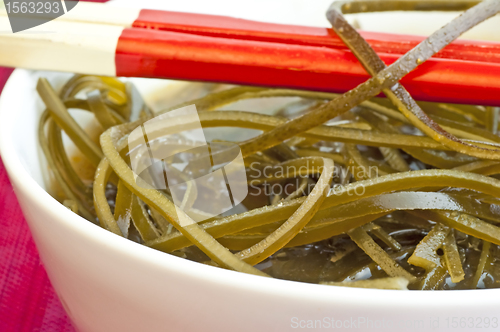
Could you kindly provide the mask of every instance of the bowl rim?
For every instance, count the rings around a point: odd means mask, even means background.
[[[60,217],[56,220],[68,229],[124,255],[145,261],[167,271],[175,270],[179,273],[188,275],[195,280],[206,283],[222,283],[232,288],[254,292],[266,292],[276,296],[302,300],[317,300],[335,303],[360,303],[380,306],[397,304],[404,307],[411,307],[448,306],[455,307],[466,299],[468,303],[480,303],[484,305],[498,305],[499,301],[496,296],[485,297],[484,290],[459,290],[439,292],[405,291],[370,289],[362,289],[346,287],[336,287],[285,280],[268,278],[231,271],[202,264],[164,253],[121,237],[110,232],[90,222],[67,209],[42,188],[23,166],[11,138],[16,117],[21,112],[10,112],[11,106],[15,101],[9,92],[21,84],[26,72],[35,73],[35,71],[16,69],[8,80],[0,97],[0,155],[10,178],[17,191],[22,191],[29,199],[30,203],[52,211]],[[500,289],[488,289],[489,291],[499,295]],[[34,109],[28,112],[33,113]]]

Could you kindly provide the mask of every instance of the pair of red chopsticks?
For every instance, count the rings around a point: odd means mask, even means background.
[[[140,10],[130,24],[122,22],[103,22],[95,19],[89,20],[88,24],[112,24],[124,26],[117,40],[114,56],[115,74],[121,76],[150,77],[222,82],[263,86],[280,87],[335,92],[344,92],[355,87],[370,77],[353,55],[331,29],[265,23],[218,16],[150,10]],[[500,43],[458,40],[454,42],[400,81],[416,100],[500,106]],[[390,64],[425,38],[424,37],[381,33],[361,32],[362,36],[368,41],[386,64]],[[85,22],[85,18],[74,14],[77,22]],[[108,6],[92,4],[103,10],[110,10]],[[72,21],[71,11],[66,20]],[[79,3],[74,10],[85,4]],[[102,73],[97,70],[91,74]],[[61,70],[72,70],[65,67]]]
[[[330,29],[264,23],[217,16],[142,10],[132,29],[125,29],[119,42],[116,55],[118,75],[131,76],[139,74],[154,77],[172,77],[186,79],[198,79],[270,86],[277,86],[335,92],[344,92],[367,80],[369,76],[336,34]],[[461,103],[500,105],[500,43],[468,41],[455,41],[401,81],[415,99]],[[425,38],[417,36],[363,32],[362,34],[380,55],[386,64],[390,64]],[[139,48],[148,51],[138,53]],[[145,28],[150,30],[141,30],[135,28]],[[174,55],[178,51],[182,56]]]

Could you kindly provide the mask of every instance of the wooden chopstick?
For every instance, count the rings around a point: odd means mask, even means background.
[[[332,29],[328,28],[278,24],[254,21],[224,16],[132,8],[116,7],[99,3],[79,2],[72,11],[57,19],[66,21],[112,25],[117,25],[127,28],[131,27],[167,31],[178,32],[215,37],[303,45],[347,49],[345,45]],[[495,42],[468,40],[456,40],[435,55],[434,57],[439,58],[500,63],[500,43]],[[360,31],[360,33],[368,42],[377,53],[404,54],[424,40],[425,36]],[[6,15],[5,9],[0,10],[0,15]]]
[[[57,19],[23,33],[9,34],[0,34],[0,65],[38,69],[66,71],[100,75],[152,77],[221,82],[337,92],[345,92],[370,78],[355,58],[328,29],[290,26],[256,22],[217,16],[129,9],[119,9],[105,5],[79,3],[71,12]],[[415,98],[420,100],[500,106],[500,70],[498,44],[481,42],[473,45],[486,45],[489,51],[481,53],[464,46],[464,42],[456,42],[456,49],[442,54],[443,58],[433,58],[405,77],[401,82]],[[400,42],[406,38],[416,43],[422,37],[372,34],[380,39],[379,49],[385,48],[393,53],[380,53],[381,58],[388,64],[395,61],[405,49]],[[459,48],[469,56],[476,56],[473,61],[456,60]],[[5,30],[8,23],[5,16],[0,15],[0,29]],[[106,15],[108,11],[120,12],[118,16]],[[100,15],[90,15],[95,9],[99,6]],[[444,58],[446,54],[455,58]]]
[[[274,42],[279,43],[347,49],[345,45],[332,29],[326,28],[267,23],[222,16],[189,13],[171,12],[145,9],[140,11],[138,18],[131,25],[135,27],[167,31],[181,32],[207,36],[248,40]],[[434,56],[442,58],[500,63],[500,43],[482,41],[456,40]],[[426,38],[421,36],[360,31],[360,33],[374,49],[378,53],[404,54]]]

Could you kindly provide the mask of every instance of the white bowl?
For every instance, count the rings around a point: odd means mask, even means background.
[[[487,330],[497,330],[500,323],[498,308],[500,304],[500,290],[447,291],[435,292],[372,290],[317,285],[258,277],[203,265],[157,251],[117,236],[91,223],[71,212],[45,191],[44,174],[45,163],[37,138],[37,125],[43,106],[35,90],[36,81],[40,76],[47,77],[55,87],[68,78],[68,74],[16,70],[5,87],[0,102],[0,149],[1,155],[51,281],[67,312],[78,331],[86,332],[109,331],[187,331],[191,332],[202,331],[291,331],[310,328],[328,330],[341,327],[361,331],[425,331],[432,329],[442,331],[471,330],[470,326]],[[485,327],[486,317],[492,322],[489,329]]]
[[[38,77],[47,77],[56,87],[69,76],[65,74],[16,70],[8,82],[0,100],[0,149],[3,160],[51,281],[71,319],[79,331],[228,331],[288,331],[319,319],[325,330],[333,318],[335,323],[346,327],[353,321],[371,321],[385,331],[402,331],[400,324],[423,324],[410,331],[425,331],[436,318],[440,319],[440,331],[453,330],[451,318],[496,317],[500,300],[500,290],[423,292],[413,291],[391,291],[335,287],[264,278],[225,270],[193,262],[157,251],[117,236],[91,223],[68,210],[45,191],[43,158],[37,140],[37,125],[43,106],[35,90]]]

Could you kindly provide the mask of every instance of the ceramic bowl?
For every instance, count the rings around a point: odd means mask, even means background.
[[[362,331],[426,331],[432,329],[442,331],[472,331],[467,326],[480,327],[484,330],[499,328],[500,290],[447,291],[437,292],[396,291],[335,287],[272,279],[238,273],[193,262],[157,251],[117,236],[87,221],[65,208],[46,191],[46,165],[37,138],[37,128],[43,105],[35,90],[37,79],[45,76],[57,88],[68,78],[68,74],[18,70],[13,73],[2,94],[0,102],[0,149],[1,155],[51,281],[76,329],[81,332],[138,331],[207,331],[230,332],[281,331],[347,329]],[[151,86],[143,80],[137,85],[144,90]],[[255,18],[255,13],[249,15],[241,17]],[[233,14],[239,12],[233,4]],[[296,17],[301,16],[289,8]],[[487,329],[486,320],[490,322]]]

